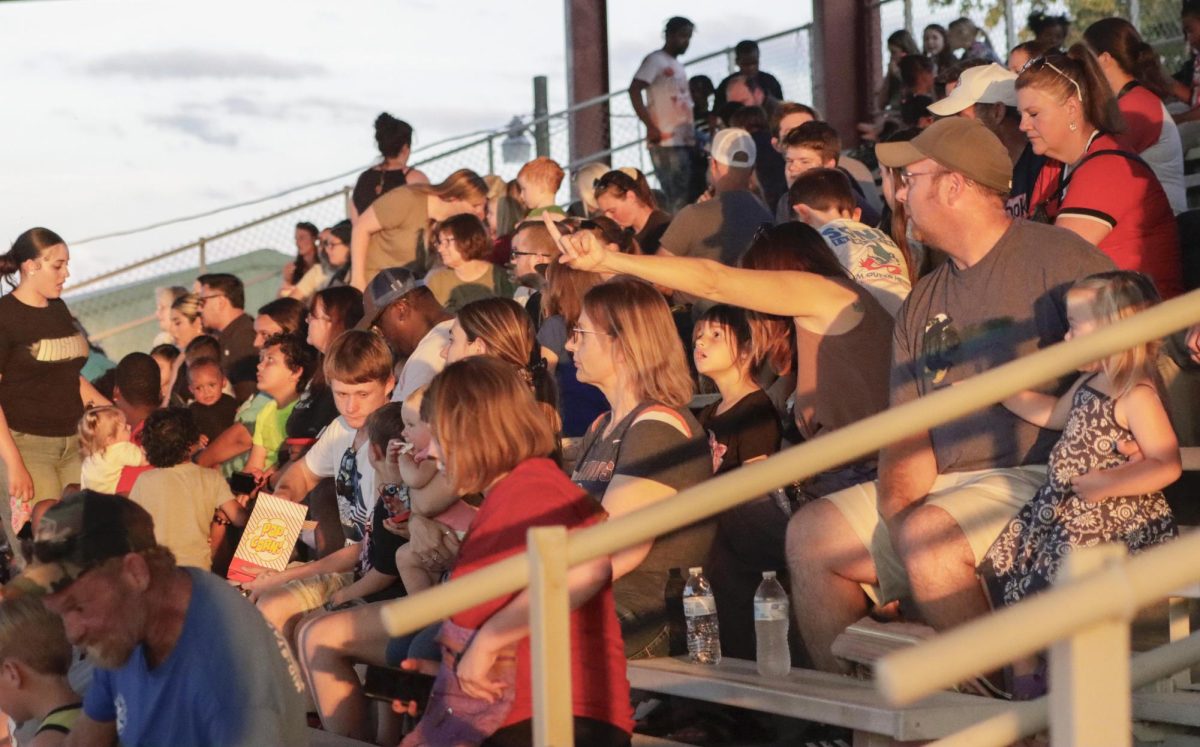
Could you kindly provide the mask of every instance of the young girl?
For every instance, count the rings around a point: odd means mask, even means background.
[[[403,442],[388,445],[388,460],[396,463],[405,486],[404,493],[424,488],[438,476],[436,460],[427,458],[432,436],[428,424],[421,419],[420,413],[425,391],[423,386],[417,390],[403,403],[402,416],[404,423]],[[406,543],[395,552],[396,566],[407,593],[412,594],[428,588],[438,582],[442,573],[429,571],[413,551],[410,543]],[[433,518],[451,528],[462,539],[476,512],[475,508],[460,499]],[[417,510],[423,509],[421,497],[418,493],[410,498],[406,495],[395,499],[383,496],[384,501],[401,500],[404,504],[403,510],[398,506],[391,510],[392,521],[403,520],[407,511],[411,511],[415,503]]]
[[[699,373],[713,380],[722,397],[699,412],[697,419],[708,435],[715,474],[720,474],[774,454],[780,448],[781,424],[774,405],[755,380],[753,371],[757,362],[747,313],[739,307],[716,305],[703,314],[695,327],[693,360]],[[772,570],[785,575],[784,540],[786,518],[770,497],[731,509],[718,516],[717,532],[705,566],[717,597],[722,649],[730,657],[754,658],[753,597],[763,571]]]
[[[78,427],[80,450],[83,457],[80,484],[81,489],[90,489],[105,493],[114,493],[123,468],[127,466],[139,466],[147,464],[142,450],[131,442],[131,429],[124,414],[117,407],[105,406],[90,409],[83,415]]]
[[[1050,457],[1048,481],[1018,513],[993,544],[979,569],[993,607],[1011,605],[1052,585],[1070,549],[1120,541],[1133,553],[1173,539],[1177,533],[1173,515],[1160,490],[1176,480],[1182,471],[1178,443],[1155,385],[1155,363],[1158,344],[1155,340],[1083,368],[1083,374],[1061,399],[1027,390],[1004,401],[1004,405],[1024,419],[1042,427],[1064,430]],[[1097,274],[1076,283],[1067,294],[1068,340],[1133,314],[1159,301],[1157,292],[1148,277],[1128,270]],[[1016,696],[1036,696],[1045,688],[1030,662],[1014,666]],[[1142,457],[1134,460],[1121,451],[1129,452],[1134,444]]]

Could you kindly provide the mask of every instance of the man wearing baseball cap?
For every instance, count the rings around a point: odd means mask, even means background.
[[[453,316],[446,312],[430,290],[407,269],[398,267],[383,270],[369,283],[363,296],[364,316],[357,325],[358,329],[377,329],[394,352],[398,361],[397,382],[392,395],[392,401],[404,401],[413,391],[429,383],[446,364],[441,352],[449,342]]]
[[[1006,149],[1013,166],[1012,188],[1006,203],[1006,209],[1011,217],[1025,217],[1035,183],[1046,158],[1034,153],[1025,135],[1020,129],[1020,114],[1017,108],[1015,88],[1016,74],[995,63],[965,69],[959,77],[958,84],[947,97],[929,106],[929,110],[939,117],[959,116],[978,120],[987,126],[1000,140]]]
[[[43,593],[46,607],[62,618],[70,642],[84,649],[97,668],[84,699],[83,711],[70,737],[77,744],[120,744],[130,747],[301,744],[306,742],[303,683],[284,643],[257,611],[223,580],[201,569],[177,567],[172,552],[156,543],[152,519],[145,510],[125,497],[86,491],[69,496],[46,512],[35,533],[28,568],[4,590],[6,594]]]
[[[839,667],[829,648],[841,629],[867,614],[867,602],[859,587],[872,588],[880,605],[911,597],[924,621],[942,631],[988,611],[975,577],[975,567],[1007,522],[1043,483],[1049,450],[1058,434],[1030,425],[998,404],[881,450],[878,481],[849,488],[807,505],[789,523],[787,550],[800,632],[816,665],[832,671]],[[1061,340],[1068,327],[1062,299],[1066,288],[1079,278],[1113,268],[1110,259],[1068,230],[1009,218],[1004,209],[1013,167],[1000,140],[979,121],[954,116],[935,123],[911,141],[877,145],[879,163],[904,170],[897,192],[923,242],[948,254],[949,261],[918,281],[897,316],[893,340],[890,406],[900,405]],[[1067,381],[1058,381],[1047,390],[1062,393]]]
[[[661,238],[659,254],[710,259],[734,266],[748,246],[754,233],[761,224],[772,222],[772,216],[760,199],[749,190],[757,156],[756,144],[749,132],[740,128],[728,128],[718,131],[712,138],[708,174],[712,198],[681,209]]]

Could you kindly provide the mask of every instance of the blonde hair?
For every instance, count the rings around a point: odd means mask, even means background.
[[[425,195],[434,195],[445,201],[463,201],[473,204],[486,204],[489,190],[488,184],[480,176],[470,169],[458,169],[443,181],[435,185],[431,184],[420,184],[408,185],[408,188]]]
[[[522,166],[516,178],[547,188],[550,192],[557,192],[564,178],[564,172],[557,162],[546,156],[540,156]]]
[[[25,595],[0,601],[0,662],[11,659],[21,662],[38,673],[49,675],[67,676],[72,658],[72,650],[60,617],[46,609],[41,600],[35,596]]]
[[[86,457],[102,454],[107,447],[116,441],[121,428],[125,426],[127,420],[123,412],[115,406],[101,406],[88,409],[82,417],[78,425],[78,431],[81,453]]]
[[[612,338],[614,347],[622,352],[636,396],[640,402],[655,402],[674,407],[685,407],[692,399],[693,385],[683,347],[666,301],[650,284],[627,276],[618,276],[589,290],[583,298],[583,309],[599,330]]]
[[[444,456],[447,476],[460,493],[480,492],[526,459],[551,456],[557,449],[557,441],[550,424],[529,388],[511,364],[489,356],[474,356],[449,365],[432,380],[422,407],[422,417],[428,422]]]
[[[1161,299],[1151,279],[1139,272],[1118,270],[1088,276],[1074,283],[1068,292],[1089,291],[1093,293],[1091,312],[1098,325],[1112,324],[1157,304]],[[1148,381],[1156,385],[1158,378],[1156,363],[1161,341],[1151,340],[1101,360],[1101,368],[1112,384],[1114,400],[1125,395],[1140,383]]]

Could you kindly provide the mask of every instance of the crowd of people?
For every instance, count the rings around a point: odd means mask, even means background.
[[[530,744],[532,704],[528,593],[505,595],[399,639],[387,635],[379,606],[522,552],[529,527],[561,525],[574,530],[635,512],[711,479],[1188,291],[1181,226],[1184,127],[1200,98],[1200,76],[1171,80],[1133,26],[1118,17],[1093,23],[1073,45],[1067,18],[1037,16],[1007,66],[969,19],[924,29],[922,51],[905,31],[888,38],[892,59],[866,164],[845,154],[843,136],[809,105],[790,101],[750,41],[736,45],[737,72],[719,83],[687,78],[681,63],[695,25],[676,16],[628,89],[645,130],[658,188],[640,171],[590,163],[571,176],[580,201],[560,205],[565,170],[545,155],[529,161],[511,182],[461,169],[436,183],[409,165],[413,128],[385,113],[374,122],[381,162],[358,177],[348,220],[323,228],[301,221],[276,299],[250,312],[241,278],[216,272],[156,293],[160,335],[93,381],[81,375],[91,347],[60,295],[69,274],[68,244],[46,227],[23,232],[0,261],[14,289],[0,297],[0,459],[9,496],[0,513],[18,574],[0,601],[0,704],[24,744],[231,745],[305,743],[306,709],[327,731],[377,744]],[[833,641],[860,618],[918,620],[942,631],[1049,587],[1070,548],[1112,540],[1136,552],[1176,537],[1176,518],[1162,492],[1180,477],[1179,443],[1198,443],[1200,326],[1102,360],[1066,377],[570,572],[572,703],[578,744],[626,745],[635,726],[625,660],[681,654],[665,590],[674,571],[703,565],[715,591],[724,655],[754,658],[753,594],[764,570],[790,582],[798,665],[842,672]],[[260,492],[307,507],[308,525],[286,569],[262,571],[236,589],[222,580]],[[992,683],[1008,697],[1031,698],[1046,690],[1045,663],[1033,658]],[[373,707],[360,664],[396,685],[395,706]],[[1187,0],[1182,15],[1189,41],[1200,49],[1200,4]]]

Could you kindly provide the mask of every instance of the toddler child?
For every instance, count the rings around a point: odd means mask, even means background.
[[[80,485],[81,489],[90,489],[105,493],[114,493],[124,466],[140,466],[146,463],[142,450],[131,442],[131,428],[124,414],[115,405],[89,408],[81,419],[78,428],[80,447],[83,458]]]

